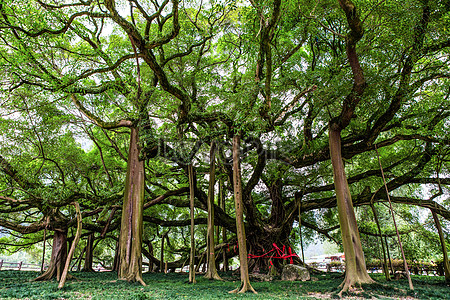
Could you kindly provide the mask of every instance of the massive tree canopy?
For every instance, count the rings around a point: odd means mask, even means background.
[[[188,257],[189,193],[188,164],[195,167],[195,206],[201,211],[195,220],[197,225],[207,223],[209,175],[210,164],[216,164],[215,176],[220,181],[225,205],[214,203],[214,223],[228,229],[231,240],[216,246],[230,256],[238,254],[226,250],[226,243],[236,243],[236,226],[233,202],[233,165],[232,138],[241,136],[241,192],[248,252],[256,257],[270,250],[274,243],[293,247],[297,245],[299,211],[307,236],[314,232],[344,245],[348,267],[352,256],[356,261],[353,267],[365,269],[363,253],[368,240],[379,234],[370,223],[378,209],[384,233],[391,233],[392,229],[384,203],[388,201],[377,158],[378,151],[387,181],[386,186],[403,226],[415,228],[414,233],[439,243],[434,227],[421,226],[431,221],[430,211],[450,221],[448,201],[450,87],[449,41],[450,7],[446,1],[433,0],[383,1],[262,1],[123,1],[15,1],[0,3],[1,128],[0,225],[26,245],[41,241],[46,229],[65,234],[77,221],[69,204],[77,200],[82,207],[84,236],[95,233],[99,243],[107,237],[118,242],[119,278],[141,281],[141,251],[155,265],[163,265],[153,252],[156,241],[168,241],[165,251],[170,267],[181,267]],[[270,264],[266,258],[249,259],[249,269],[267,270]],[[362,274],[348,277],[344,289],[359,282],[367,282]],[[209,149],[212,142],[217,144],[216,158],[210,163]],[[203,232],[197,235],[201,248],[207,243]],[[276,269],[283,263],[274,260]]]

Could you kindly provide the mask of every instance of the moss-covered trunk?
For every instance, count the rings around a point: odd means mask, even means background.
[[[57,281],[59,281],[66,261],[67,255],[67,229],[55,229],[54,234],[52,247],[52,251],[50,263],[48,269],[41,275],[34,280],[37,281],[41,281],[50,280],[56,277]]]
[[[362,248],[359,232],[357,225],[356,218],[349,188],[345,173],[341,150],[341,142],[340,129],[332,123],[329,132],[329,143],[333,174],[337,203],[343,246],[346,260],[346,269],[344,282],[342,284],[343,288],[342,291],[345,291],[354,286],[373,282],[367,272],[364,255]]]
[[[144,285],[145,284],[142,278],[142,245],[143,223],[144,177],[144,165],[143,161],[139,160],[139,154],[140,150],[138,141],[139,137],[137,128],[131,127],[131,132],[127,166],[127,170],[123,203],[120,235],[119,242],[119,264],[118,275],[119,279],[132,282],[137,281]]]

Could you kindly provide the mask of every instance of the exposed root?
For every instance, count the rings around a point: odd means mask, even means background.
[[[213,274],[212,274],[209,272],[208,271],[205,275],[205,279],[206,278],[210,280],[214,280],[223,281],[225,280],[223,279],[219,276],[217,272],[213,272]]]
[[[143,286],[147,286],[147,285],[143,280],[141,276],[135,274],[131,274],[124,278],[119,278],[119,280],[123,280],[129,282],[138,282]]]
[[[372,284],[376,283],[373,279],[369,277],[364,280],[360,280],[350,279],[346,277],[344,281],[339,285],[339,288],[342,288],[338,295],[341,299],[344,292],[346,292],[350,291],[355,290],[363,291],[362,284]]]
[[[240,284],[242,285],[238,288],[229,292],[230,293],[238,294],[247,293],[245,292],[250,291],[254,293],[254,294],[258,294],[257,293],[254,289],[249,282],[245,282]]]
[[[49,281],[57,277],[56,274],[56,267],[53,271],[49,272],[48,271],[48,270],[36,278],[31,281]],[[74,280],[79,281],[81,280],[72,275],[68,274],[67,276],[67,280]]]
[[[57,268],[56,268],[55,264],[52,264],[45,272],[33,280],[34,281],[47,281],[51,280],[55,277],[56,277]]]
[[[48,281],[53,279],[54,275],[52,274],[47,273],[43,273],[43,274],[32,280],[35,281]]]
[[[136,281],[140,283],[141,283],[142,286],[147,286],[145,282],[144,282],[142,278],[138,277],[137,279],[136,277]]]

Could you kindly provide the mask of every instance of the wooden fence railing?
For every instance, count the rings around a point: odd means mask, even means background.
[[[0,259],[0,270],[15,270],[40,271],[41,269],[41,264],[35,264],[20,262],[10,262]],[[45,268],[47,267],[46,265]]]

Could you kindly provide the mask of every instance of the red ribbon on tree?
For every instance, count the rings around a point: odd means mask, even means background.
[[[285,244],[281,250],[279,247],[275,244],[277,243],[273,243],[273,248],[269,251],[261,255],[258,255],[248,254],[248,258],[274,258],[287,260],[288,258],[290,262],[290,264],[293,264],[293,257],[298,257],[297,253],[293,253],[291,247],[288,247],[288,254],[285,254],[286,248]],[[270,256],[268,255],[272,252],[276,252],[274,255]],[[273,266],[271,259],[270,262]]]

